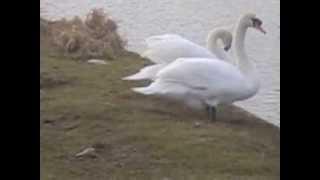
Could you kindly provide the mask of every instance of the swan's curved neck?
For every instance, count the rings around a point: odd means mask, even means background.
[[[235,49],[235,53],[237,60],[237,64],[240,70],[246,75],[252,75],[252,73],[255,73],[255,66],[252,61],[250,61],[247,55],[245,48],[245,40],[246,34],[248,27],[243,21],[241,18],[235,30],[235,40],[233,45]]]
[[[211,31],[208,36],[207,39],[207,49],[217,56],[220,60],[221,59],[225,60],[230,61],[230,60],[225,52],[222,48],[218,47],[218,41],[221,37],[223,35],[213,31]]]
[[[235,49],[235,54],[237,61],[237,65],[242,73],[246,76],[250,83],[251,87],[251,89],[256,92],[259,87],[259,82],[254,63],[250,61],[246,53],[245,48],[245,40],[246,32],[249,26],[244,22],[244,19],[240,19],[235,30],[235,40],[233,46]]]

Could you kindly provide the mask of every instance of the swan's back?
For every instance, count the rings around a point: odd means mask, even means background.
[[[149,37],[145,40],[147,44],[149,47],[158,43],[165,43],[166,41],[175,39],[178,40],[186,40],[179,35],[175,34],[165,34],[163,35],[159,35],[151,36]]]
[[[178,58],[185,57],[198,57],[215,58],[217,57],[213,54],[207,49],[186,39],[185,39],[178,35],[172,34],[167,34],[163,35],[153,36],[146,39],[147,47],[148,47],[147,51],[143,54],[143,56],[148,58],[155,63],[168,63],[172,62]]]

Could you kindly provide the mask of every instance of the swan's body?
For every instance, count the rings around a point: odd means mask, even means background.
[[[154,36],[147,38],[146,41],[148,48],[142,55],[157,64],[148,66],[143,68],[137,73],[133,75],[123,78],[125,80],[137,80],[148,79],[153,80],[158,71],[163,68],[170,63],[179,58],[184,57],[194,57],[213,58],[217,58],[225,60],[230,62],[230,60],[226,54],[222,49],[218,47],[217,42],[220,38],[224,45],[224,50],[228,50],[231,46],[232,40],[232,34],[227,31],[222,29],[218,29],[210,32],[207,39],[207,48],[203,47],[188,40],[178,35],[174,34],[169,34]]]
[[[211,111],[210,117],[215,119],[215,114],[212,115],[212,112],[218,104],[225,103],[229,104],[237,101],[246,99],[251,97],[257,93],[259,88],[259,83],[253,63],[248,59],[244,50],[244,44],[245,34],[248,28],[252,27],[265,32],[261,27],[262,22],[252,14],[247,14],[241,17],[236,28],[234,47],[236,48],[235,54],[238,61],[239,69],[235,66],[220,60],[211,58],[179,58],[179,59],[160,70],[156,75],[152,84],[146,87],[138,88],[133,88],[134,91],[146,95],[157,95],[169,98],[172,98],[183,101],[188,105],[195,108],[200,108],[207,105]]]
[[[218,59],[200,58],[180,58],[175,61],[164,68],[157,73],[155,80],[150,86],[141,88],[134,88],[133,91],[147,95],[158,95],[185,101],[186,103],[194,108],[202,108],[204,104],[215,106],[219,103],[232,103],[233,101],[246,99],[252,95],[251,86],[246,77],[234,66]]]

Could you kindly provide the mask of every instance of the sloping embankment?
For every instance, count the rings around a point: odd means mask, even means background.
[[[204,112],[192,112],[179,105],[155,98],[138,95],[130,91],[131,87],[140,85],[146,82],[130,82],[120,81],[122,77],[137,71],[146,61],[131,52],[123,53],[107,65],[94,65],[81,61],[75,61],[51,52],[49,45],[42,44],[41,57],[40,82],[42,90],[40,104],[40,150],[41,180],[58,179],[105,179],[153,179],[157,180],[170,179],[204,179],[255,179],[280,179],[280,129],[269,124],[239,108],[232,106],[219,108],[218,123],[208,123]],[[78,157],[74,155],[89,147],[94,147],[96,151],[86,156]],[[42,37],[44,43],[47,37]]]

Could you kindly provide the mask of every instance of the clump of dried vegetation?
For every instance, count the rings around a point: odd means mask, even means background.
[[[126,44],[126,41],[122,39],[119,35],[117,31],[117,24],[102,9],[93,9],[83,20],[77,16],[70,20],[64,19],[59,20],[55,21],[50,21],[40,18],[40,32],[45,35],[54,48],[58,50],[64,56],[69,58],[82,60],[90,58],[98,58],[113,59],[122,53]]]

